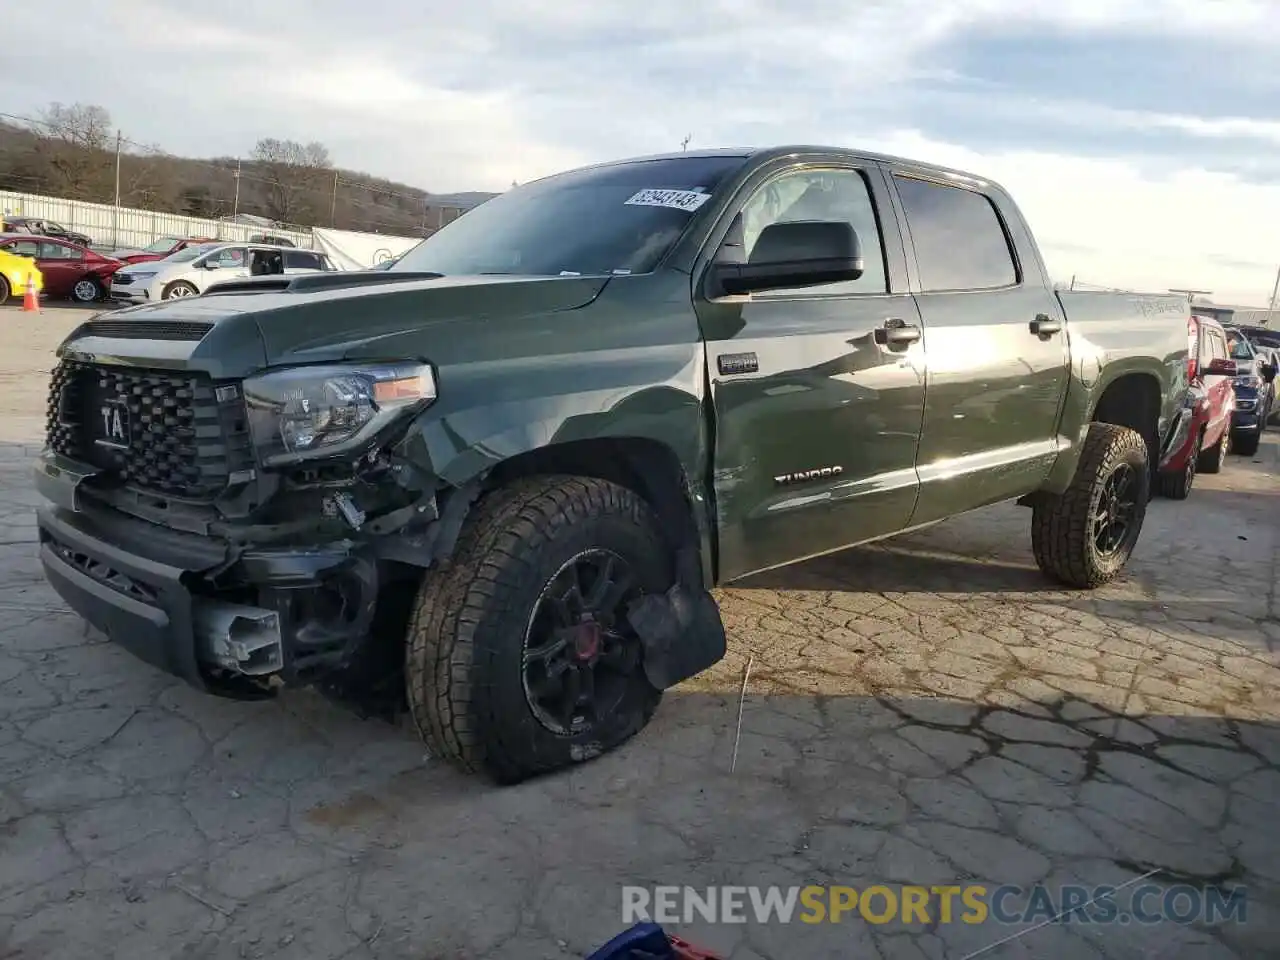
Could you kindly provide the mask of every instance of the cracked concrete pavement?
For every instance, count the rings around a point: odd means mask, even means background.
[[[43,582],[36,559],[28,458],[38,448],[50,348],[84,313],[49,309],[37,319],[0,307],[6,345],[0,377],[0,919],[0,958],[579,958],[621,929],[621,885],[985,883],[1118,885],[1144,875],[1166,887],[1183,882],[1247,887],[1247,922],[1020,926],[952,923],[674,926],[692,940],[738,958],[851,957],[908,960],[983,958],[1253,958],[1280,955],[1280,624],[1276,608],[1280,447],[1270,436],[1255,459],[1232,458],[1221,476],[1200,478],[1188,502],[1155,501],[1127,577],[1095,594],[1048,589],[1031,562],[1027,511],[998,506],[905,537],[757,578],[718,594],[731,635],[727,660],[668,695],[651,726],[625,748],[569,772],[505,790],[455,774],[429,758],[405,729],[356,716],[306,691],[250,705],[200,696],[85,630]],[[732,771],[743,674],[752,662]]]

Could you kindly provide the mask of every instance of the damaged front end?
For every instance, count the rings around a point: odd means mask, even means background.
[[[434,398],[434,378],[426,364],[338,365],[296,368],[242,381],[221,381],[201,373],[103,364],[72,355],[63,358],[50,383],[48,443],[35,465],[35,486],[49,503],[38,511],[42,559],[52,586],[85,618],[143,659],[212,691],[238,696],[267,695],[282,683],[309,682],[350,666],[373,629],[380,596],[449,549],[472,493],[451,489],[397,453],[406,424]]]

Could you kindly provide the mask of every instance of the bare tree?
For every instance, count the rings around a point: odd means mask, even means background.
[[[37,151],[64,190],[76,199],[94,199],[100,192],[110,167],[111,118],[106,109],[97,105],[76,103],[68,105],[53,102],[41,112],[40,135]]]
[[[322,183],[326,182],[326,174],[331,174],[332,166],[327,148],[317,141],[303,144],[296,141],[265,138],[258,141],[252,152],[252,159],[258,166],[267,182],[268,188],[266,203],[269,217],[279,222],[298,223],[314,216]]]

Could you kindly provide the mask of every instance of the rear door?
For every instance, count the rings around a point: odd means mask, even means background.
[[[915,267],[916,298],[926,330],[927,382],[922,432],[917,461],[921,494],[910,524],[926,523],[1016,496],[1035,488],[1047,478],[1060,446],[1056,431],[1069,373],[1069,354],[1062,308],[1049,286],[1037,256],[1019,257],[1019,250],[1034,250],[1026,225],[1001,190],[980,181],[941,179],[909,169],[895,169],[892,179],[905,216],[908,249]]]
[[[1231,360],[1225,337],[1220,329],[1210,324],[1200,323],[1200,369],[1210,409],[1203,448],[1208,449],[1221,437],[1223,431],[1229,428],[1234,398],[1234,377],[1207,373],[1211,360]]]
[[[880,343],[887,324],[899,324],[919,335],[919,319],[907,286],[903,251],[885,177],[875,164],[832,163],[779,164],[755,174],[712,237],[712,257],[747,258],[762,229],[772,223],[809,219],[849,221],[861,239],[866,270],[859,279],[813,287],[709,298],[701,288],[694,298],[704,336],[715,411],[714,487],[720,539],[720,579],[726,580],[895,532],[904,527],[916,502],[917,484],[914,463],[924,399],[921,342]]]
[[[44,277],[45,290],[48,295],[55,297],[68,297],[76,283],[88,270],[83,251],[76,247],[52,239],[41,239],[39,246],[38,264]]]

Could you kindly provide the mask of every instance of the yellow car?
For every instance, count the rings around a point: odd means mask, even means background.
[[[30,258],[0,250],[0,304],[5,303],[11,297],[23,297],[27,291],[29,281],[38,297],[43,289],[43,276],[35,261]]]

